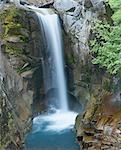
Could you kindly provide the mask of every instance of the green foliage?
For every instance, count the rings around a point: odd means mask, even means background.
[[[69,64],[71,64],[75,63],[74,56],[72,54],[68,54],[70,55],[67,55],[67,60]]]
[[[108,0],[109,3],[111,7],[114,11],[115,12],[112,17],[114,21],[121,23],[121,0]]]
[[[26,43],[30,40],[29,39],[27,36],[20,35],[19,37],[20,37],[21,42]]]
[[[5,52],[11,55],[18,56],[24,53],[22,49],[20,48],[16,48],[15,46],[8,44],[6,44]]]
[[[121,17],[121,14],[116,17],[116,16],[120,10],[119,8],[121,8],[119,4],[117,3],[120,3],[121,5],[121,1],[119,0],[116,3],[115,1],[114,10],[115,12],[113,16],[113,20],[115,17],[115,24],[116,25],[112,26],[105,22],[98,21],[97,20],[95,24],[94,22],[94,27],[92,31],[93,31],[94,39],[91,41],[90,42],[91,49],[93,57],[92,63],[94,64],[98,64],[101,67],[106,68],[109,73],[112,74],[116,74],[120,72],[121,70],[121,25],[120,21]],[[110,0],[111,4],[113,4],[114,0]]]

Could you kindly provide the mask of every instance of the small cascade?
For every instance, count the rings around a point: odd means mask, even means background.
[[[51,60],[52,59],[54,60],[51,62],[55,63],[51,65],[54,65],[54,71],[52,80],[53,84],[55,84],[57,86],[58,92],[57,91],[59,102],[59,109],[63,110],[64,111],[68,111],[67,93],[66,82],[64,72],[64,68],[63,53],[62,51],[63,49],[61,35],[61,31],[59,19],[57,14],[49,13],[49,11],[42,10],[41,9],[42,13],[36,12],[36,13],[38,17],[41,25],[41,23],[42,23],[45,34],[45,38],[47,42],[47,52],[48,50],[51,56]],[[47,80],[47,78],[45,82],[49,82]]]

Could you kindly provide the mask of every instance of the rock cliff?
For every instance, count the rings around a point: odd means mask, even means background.
[[[40,30],[38,23],[38,19],[35,13],[23,10],[17,8],[12,4],[10,5],[6,5],[0,13],[1,24],[0,29],[1,27],[1,38],[0,61],[0,117],[0,121],[1,135],[0,133],[1,146],[4,145],[4,148],[2,146],[0,149],[8,149],[14,150],[15,149],[20,150],[18,149],[23,149],[23,145],[25,134],[27,131],[31,129],[32,120],[33,116],[44,109],[44,104],[42,100],[44,95],[43,86],[42,72],[41,57],[41,52],[39,48],[44,47],[40,41],[42,41]]]

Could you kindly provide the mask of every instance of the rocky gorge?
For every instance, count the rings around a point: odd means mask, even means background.
[[[29,0],[27,1],[21,1],[21,5],[23,3],[27,5],[34,5],[37,7],[43,7],[52,8],[60,17],[64,42],[65,70],[67,78],[68,93],[74,100],[69,102],[72,109],[74,109],[74,104],[77,100],[81,105],[84,111],[79,115],[77,116],[75,124],[76,137],[81,149],[97,150],[106,149],[117,150],[121,148],[121,133],[120,129],[121,111],[120,82],[120,74],[116,75],[111,75],[106,69],[92,63],[92,58],[93,56],[91,50],[90,42],[94,37],[93,29],[95,25],[94,21],[98,19],[102,22],[106,21],[110,24],[113,24],[112,16],[114,12],[108,2],[101,0],[70,0],[40,1],[36,0],[36,1]],[[4,5],[3,9],[1,10],[0,21],[1,38],[0,63],[0,124],[1,130],[0,139],[1,143],[0,148],[9,150],[20,150],[24,149],[25,134],[31,130],[32,124],[32,119],[39,114],[46,111],[49,102],[46,99],[47,96],[44,90],[43,71],[42,65],[44,60],[48,61],[50,56],[45,56],[45,49],[47,45],[43,43],[45,42],[42,37],[42,30],[39,25],[39,21],[35,13],[29,9],[25,10],[16,6],[12,2]]]

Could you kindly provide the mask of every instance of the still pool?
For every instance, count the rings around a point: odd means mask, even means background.
[[[75,135],[73,131],[70,129],[68,130],[66,130],[61,133],[51,132],[47,132],[39,131],[35,133],[31,133],[27,135],[26,142],[26,150],[79,150],[79,148],[78,144],[75,139]]]

